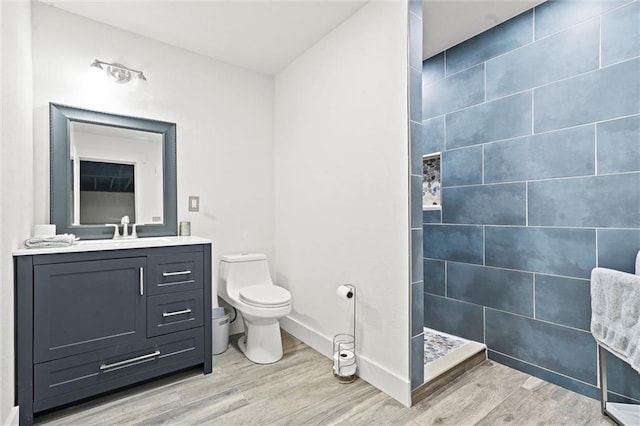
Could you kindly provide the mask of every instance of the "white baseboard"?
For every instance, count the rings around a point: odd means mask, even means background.
[[[358,372],[358,376],[380,390],[398,401],[407,407],[411,406],[411,401],[410,380],[401,378],[384,367],[362,355],[357,355]],[[288,316],[280,320],[281,328],[289,333],[328,358],[332,360],[333,341],[332,337],[326,336],[312,329],[308,326],[293,318]]]
[[[8,414],[6,418],[1,421],[0,422],[1,425],[12,426],[17,426],[18,424],[19,416],[19,412],[18,407],[12,407]]]

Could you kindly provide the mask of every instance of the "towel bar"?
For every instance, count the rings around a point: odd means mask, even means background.
[[[636,404],[618,403],[608,402],[608,392],[606,368],[607,364],[606,359],[607,349],[598,343],[599,372],[601,392],[601,410],[602,414],[609,417],[617,424],[622,426],[640,425],[640,405]]]

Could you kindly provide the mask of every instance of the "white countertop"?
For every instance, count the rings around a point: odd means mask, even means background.
[[[175,246],[202,244],[211,244],[212,240],[195,236],[167,236],[163,237],[152,237],[129,239],[123,239],[81,240],[68,247],[44,248],[21,248],[13,251],[13,256],[22,256],[46,254],[54,254],[83,252],[140,248]]]

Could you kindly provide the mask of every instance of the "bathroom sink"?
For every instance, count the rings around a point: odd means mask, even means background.
[[[139,246],[156,245],[165,243],[169,243],[173,240],[169,237],[144,237],[140,238],[112,239],[84,240],[75,241],[75,245],[88,247],[93,246],[125,247],[128,246]]]
[[[169,242],[172,240],[167,237],[142,237],[140,238],[112,239],[81,240],[77,241],[76,240],[76,244],[84,245],[89,244],[115,244],[113,243],[124,244],[138,242],[152,242],[156,241],[165,242]]]

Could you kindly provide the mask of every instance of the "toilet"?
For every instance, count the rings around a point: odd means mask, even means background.
[[[283,353],[279,322],[280,319],[291,312],[291,295],[288,290],[274,284],[271,279],[266,255],[258,253],[249,254],[243,253],[222,256],[220,266],[219,296],[224,300],[239,311],[242,315],[245,328],[245,334],[238,342],[239,347],[248,359],[255,363],[262,364],[274,363],[282,358]]]

